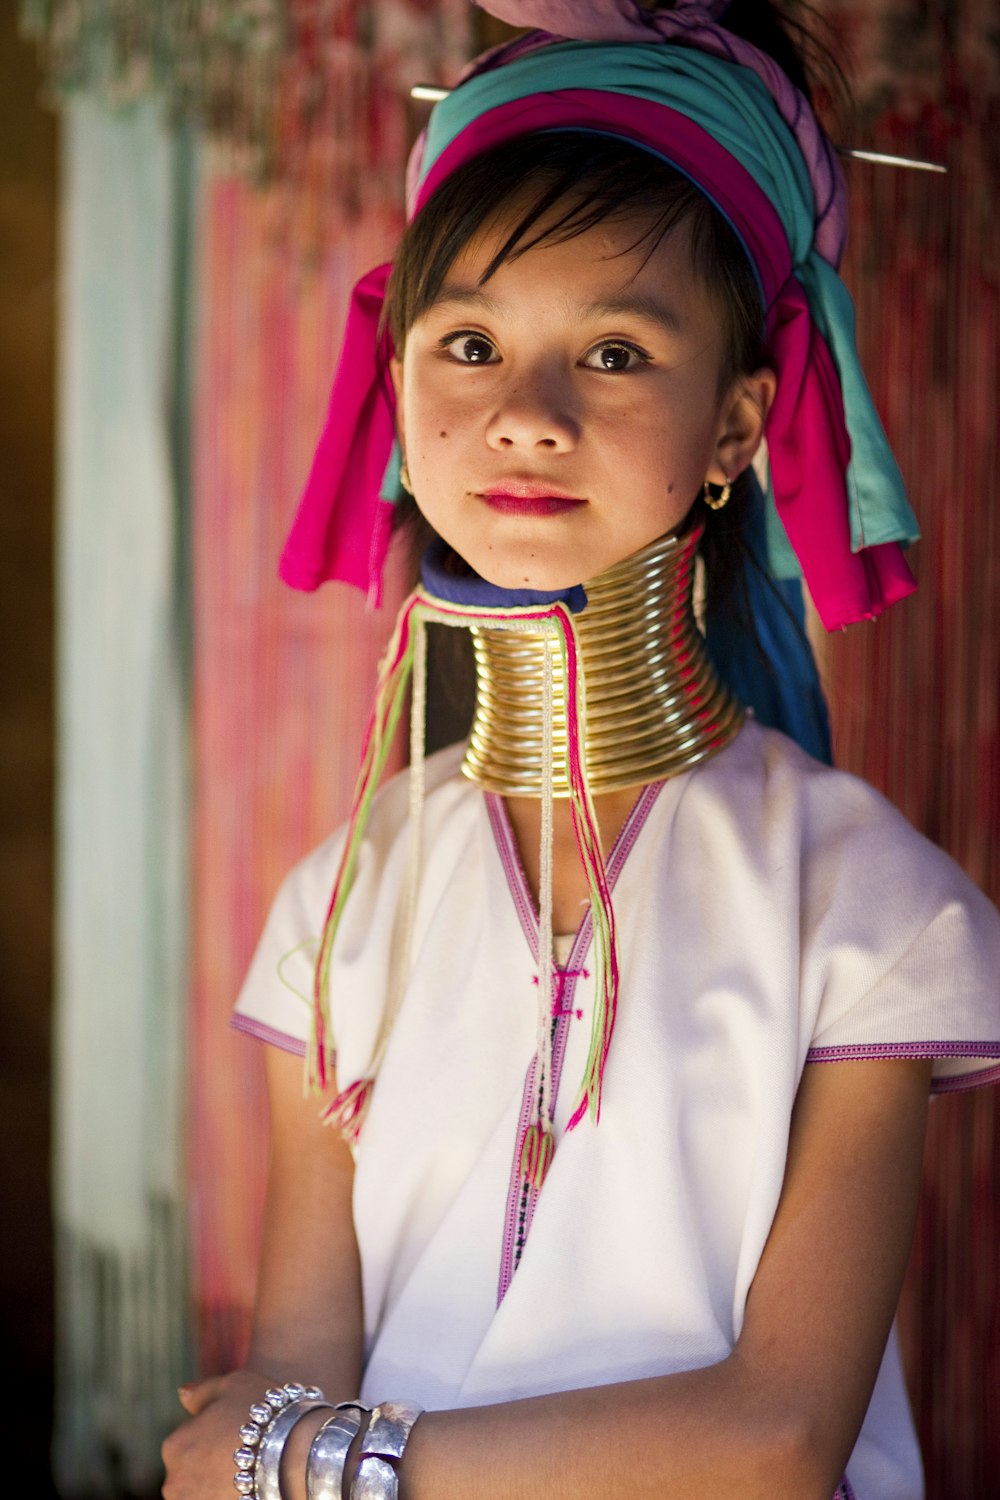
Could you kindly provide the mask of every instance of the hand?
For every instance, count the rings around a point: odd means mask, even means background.
[[[179,1393],[181,1403],[191,1419],[177,1428],[164,1442],[162,1452],[166,1475],[163,1491],[164,1500],[218,1500],[227,1495],[235,1495],[233,1451],[240,1445],[239,1427],[247,1421],[250,1405],[262,1398],[265,1390],[277,1382],[266,1375],[250,1370],[239,1370],[182,1387]]]

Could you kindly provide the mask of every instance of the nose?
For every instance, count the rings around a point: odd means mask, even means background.
[[[509,384],[488,424],[486,436],[489,445],[496,450],[521,449],[525,451],[540,449],[551,452],[572,451],[579,439],[579,425],[570,388],[553,370],[523,372]]]

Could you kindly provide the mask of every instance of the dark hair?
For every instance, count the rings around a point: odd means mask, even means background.
[[[725,352],[719,374],[720,394],[734,379],[759,367],[763,358],[763,314],[756,275],[735,232],[702,192],[685,176],[651,153],[620,138],[556,131],[519,136],[475,157],[447,177],[405,231],[396,256],[387,294],[384,322],[401,355],[409,328],[434,302],[455,259],[483,227],[508,222],[508,233],[480,279],[485,283],[503,265],[539,244],[569,240],[606,220],[634,221],[638,231],[632,249],[647,247],[649,255],[679,225],[687,229],[694,270],[716,301],[726,324]],[[715,610],[725,609],[756,637],[746,598],[746,568],[760,565],[749,553],[742,534],[749,477],[742,475],[724,512],[702,508],[705,528],[701,551],[706,571],[706,596]],[[766,0],[735,0],[724,17],[727,28],[767,51],[808,98],[810,90],[800,52],[785,28],[787,24]],[[810,42],[804,48],[825,58],[828,74],[840,71],[822,47]],[[415,519],[411,501],[398,508],[400,520]],[[793,21],[800,43],[810,35]],[[417,523],[415,541],[427,530]]]
[[[762,312],[756,276],[734,231],[690,180],[657,157],[619,138],[558,131],[519,136],[478,155],[450,175],[407,229],[396,256],[386,302],[386,321],[396,349],[403,352],[407,331],[434,302],[451,265],[476,234],[486,226],[509,220],[508,233],[480,278],[484,284],[504,265],[540,244],[565,242],[608,220],[635,222],[639,230],[629,249],[646,248],[648,255],[680,224],[688,230],[694,271],[717,299],[726,323],[726,343],[719,387],[724,390],[735,376],[758,367],[762,352]]]

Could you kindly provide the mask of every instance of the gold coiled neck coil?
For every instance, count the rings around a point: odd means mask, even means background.
[[[665,536],[586,585],[587,607],[573,618],[580,649],[585,698],[583,725],[584,765],[592,794],[622,789],[674,776],[711,756],[731,740],[742,724],[743,709],[720,681],[708,657],[693,609],[695,558],[701,531],[696,527],[679,536]],[[486,789],[505,795],[542,795],[545,652],[551,653],[553,679],[553,764],[555,796],[568,797],[566,679],[558,642],[550,635],[492,626],[472,626],[477,678],[475,715],[463,767],[464,774]]]

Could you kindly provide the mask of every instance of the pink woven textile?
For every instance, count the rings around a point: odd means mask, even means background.
[[[195,828],[191,1145],[194,1269],[203,1370],[227,1369],[242,1360],[255,1274],[257,1224],[267,1151],[267,1122],[259,1050],[229,1029],[230,1010],[275,891],[291,864],[343,820],[349,809],[372,684],[392,613],[373,614],[355,590],[332,589],[321,601],[286,589],[275,576],[275,562],[288,521],[288,505],[307,466],[326,386],[330,350],[339,341],[349,289],[360,264],[378,257],[399,230],[393,206],[366,216],[305,275],[298,247],[274,236],[276,199],[218,175],[209,180],[203,202],[200,256],[202,325],[198,376],[194,514],[195,634],[194,726]],[[392,568],[385,584],[389,607],[406,591]]]
[[[290,53],[275,97],[259,101],[281,139],[282,180],[255,191],[207,151],[197,253],[199,323],[194,411],[194,854],[190,1141],[193,1286],[202,1372],[230,1369],[243,1360],[253,1294],[259,1217],[267,1158],[267,1123],[260,1050],[230,1030],[231,1008],[277,886],[294,862],[342,822],[349,809],[377,662],[405,587],[402,560],[389,559],[384,613],[373,613],[354,589],[329,590],[317,601],[282,586],[274,569],[309,464],[355,280],[395,245],[402,225],[401,181],[410,140],[408,90],[416,80],[455,76],[469,51],[467,0],[398,0],[389,8],[348,0],[318,9],[312,0],[288,0]]]

